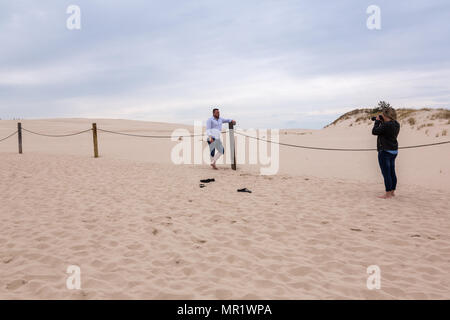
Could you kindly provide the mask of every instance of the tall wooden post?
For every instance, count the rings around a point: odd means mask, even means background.
[[[97,158],[98,158],[98,143],[97,132],[97,128],[96,123],[93,123],[92,126],[93,135],[94,153],[94,157]]]
[[[236,170],[236,163],[235,146],[234,131],[234,127],[232,122],[230,122],[229,125],[229,129],[230,147],[231,165],[232,170]]]
[[[19,121],[17,125],[18,135],[18,144],[19,154],[22,154],[22,127],[20,122]]]

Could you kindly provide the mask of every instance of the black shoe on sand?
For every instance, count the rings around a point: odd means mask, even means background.
[[[246,188],[241,188],[243,189],[238,189],[237,192],[243,192],[252,193],[252,191],[250,191],[250,190]]]

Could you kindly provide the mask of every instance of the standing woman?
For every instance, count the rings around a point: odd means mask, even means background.
[[[391,107],[387,107],[383,109],[382,114],[376,117],[372,131],[372,135],[378,135],[377,140],[378,160],[384,180],[385,188],[386,193],[378,198],[386,199],[394,197],[397,183],[397,178],[395,170],[395,162],[398,152],[398,143],[397,139],[400,129],[400,125],[396,120],[397,118],[395,109]]]

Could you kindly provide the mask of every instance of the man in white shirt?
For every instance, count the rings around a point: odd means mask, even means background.
[[[210,147],[211,165],[213,169],[217,170],[216,162],[220,156],[224,154],[224,149],[221,140],[222,123],[230,123],[236,124],[236,120],[221,118],[220,113],[218,108],[213,108],[213,116],[208,119],[206,125],[206,133],[208,137],[207,141]],[[215,153],[216,148],[218,152]]]

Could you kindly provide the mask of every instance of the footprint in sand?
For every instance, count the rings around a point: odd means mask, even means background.
[[[22,279],[18,279],[11,282],[6,285],[6,289],[10,290],[14,290],[26,284],[28,282]]]
[[[9,256],[4,258],[3,257],[2,262],[6,264],[10,263],[13,259],[13,257]]]
[[[192,268],[191,268],[186,267],[182,269],[182,272],[187,276],[191,276],[189,275],[195,274],[196,271]]]
[[[139,243],[132,243],[134,244],[127,245],[127,248],[131,250],[138,250],[144,247],[143,246],[143,245]]]
[[[110,241],[109,244],[109,246],[114,247],[116,247],[120,244],[116,241]]]
[[[216,299],[222,300],[225,299],[230,299],[232,297],[233,293],[231,290],[223,289],[216,289],[214,293]]]
[[[304,266],[298,266],[300,267],[296,267],[288,271],[289,274],[295,276],[303,276],[312,272],[312,270],[310,267]]]

